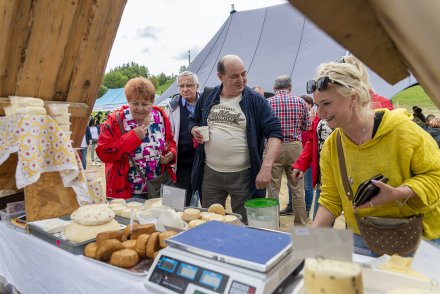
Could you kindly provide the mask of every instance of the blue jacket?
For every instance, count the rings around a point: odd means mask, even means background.
[[[246,129],[251,168],[250,169],[250,180],[249,187],[251,194],[249,198],[261,198],[266,196],[266,189],[256,189],[255,184],[256,177],[261,168],[263,152],[264,151],[266,139],[273,137],[282,140],[282,134],[280,121],[274,114],[268,102],[249,87],[245,87],[242,93],[243,97],[240,103],[240,106],[246,118],[247,125]],[[219,85],[213,89],[205,101],[198,99],[194,113],[189,118],[189,131],[195,126],[207,126],[207,119],[212,106],[220,103],[220,95],[223,85]],[[201,192],[201,187],[203,175],[205,159],[204,145],[198,145],[194,161],[191,179],[193,190]]]

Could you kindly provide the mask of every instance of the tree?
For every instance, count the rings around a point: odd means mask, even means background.
[[[187,69],[186,65],[182,65],[179,70],[179,74],[187,70]]]
[[[161,73],[158,77],[158,82],[159,86],[162,85],[167,82],[168,79],[166,75],[162,72]]]
[[[120,88],[124,87],[127,82],[130,79],[125,75],[124,75],[119,71],[111,71],[104,76],[104,80],[103,84],[105,88],[106,87],[110,89]]]
[[[102,97],[108,90],[109,89],[105,86],[103,85],[102,84],[99,92],[98,97],[98,98]]]

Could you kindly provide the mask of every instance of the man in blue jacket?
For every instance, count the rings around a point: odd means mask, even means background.
[[[233,212],[240,214],[244,223],[248,223],[244,206],[244,202],[251,198],[265,197],[265,187],[270,183],[272,166],[278,155],[282,137],[280,122],[273,112],[267,101],[247,86],[247,74],[244,63],[237,55],[226,55],[219,61],[217,66],[218,76],[222,84],[214,88],[206,99],[199,99],[194,112],[190,117],[189,128],[198,145],[192,171],[192,183],[194,191],[202,191],[202,206],[206,208],[215,203],[219,203],[225,206],[227,196],[231,195],[231,205]],[[209,140],[205,142],[201,133],[197,128],[201,126],[209,126]],[[264,148],[266,148],[266,155],[262,159]]]

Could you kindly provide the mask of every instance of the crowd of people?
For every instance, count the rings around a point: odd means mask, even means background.
[[[301,91],[302,84],[294,92],[291,77],[281,75],[274,79],[274,96],[266,99],[267,92],[260,86],[250,88],[247,84],[246,65],[238,55],[225,55],[217,63],[218,87],[200,89],[197,75],[186,70],[177,77],[178,93],[164,110],[153,105],[155,88],[147,78],[134,78],[124,87],[128,105],[108,115],[105,120],[92,118],[89,125],[90,133],[86,140],[92,144],[91,165],[105,163],[107,197],[124,198],[138,197],[147,199],[158,196],[151,191],[151,184],[171,180],[175,186],[186,190],[186,206],[190,205],[196,198],[204,209],[216,203],[224,205],[229,195],[233,212],[241,215],[243,222],[248,223],[244,202],[249,199],[265,197],[279,199],[282,174],[288,178],[289,204],[279,213],[294,215],[296,224],[304,225],[309,222],[316,227],[331,227],[340,215],[344,213],[346,224],[354,233],[356,252],[373,255],[361,236],[354,214],[374,216],[404,217],[423,213],[423,235],[428,240],[440,245],[440,226],[437,221],[440,216],[440,119],[429,116],[420,117],[418,107],[414,108],[413,122],[408,112],[393,108],[390,101],[374,92],[365,66],[354,56],[344,56],[336,61],[320,64],[314,79],[307,83],[306,92],[314,96],[292,94]],[[340,164],[339,143],[342,148],[350,189],[356,191],[361,183],[379,173],[388,178],[388,183],[372,180],[379,192],[364,204],[355,208],[346,193]],[[209,129],[208,136],[203,132],[201,126]]]

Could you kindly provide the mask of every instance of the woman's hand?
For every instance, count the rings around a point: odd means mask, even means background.
[[[196,126],[192,128],[191,131],[192,136],[193,136],[198,144],[203,144],[204,142],[202,134],[198,131],[197,126]]]
[[[301,170],[297,169],[292,169],[291,172],[291,176],[293,181],[295,185],[298,184],[299,180],[301,180],[303,178],[303,174],[304,174]]]
[[[395,188],[381,181],[372,180],[373,184],[380,189],[378,195],[374,196],[368,201],[361,205],[360,205],[356,207],[360,209],[365,208],[369,208],[377,206],[386,204],[397,200],[401,198],[402,197],[395,197],[396,193],[400,195],[401,191],[400,187]]]
[[[139,139],[142,140],[144,139],[148,130],[148,124],[142,124],[137,127],[133,129]]]
[[[170,162],[174,159],[174,154],[170,151],[164,155],[161,155],[160,158],[160,163],[162,164],[166,164]]]

